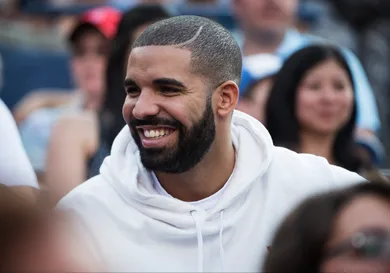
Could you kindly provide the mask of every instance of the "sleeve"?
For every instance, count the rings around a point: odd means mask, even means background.
[[[28,186],[36,188],[39,188],[36,176],[23,147],[17,127],[11,113],[2,100],[0,100],[0,127],[1,131],[0,136],[0,183],[9,186]]]
[[[343,52],[346,59],[351,70],[354,83],[356,89],[357,111],[357,125],[359,128],[366,129],[376,132],[380,129],[380,122],[378,110],[374,93],[369,82],[366,74],[363,67],[358,59],[350,50],[344,49]]]
[[[340,167],[332,165],[330,165],[331,170],[333,177],[335,186],[338,187],[342,188],[351,186],[360,183],[368,182],[365,179],[356,173],[352,172]]]

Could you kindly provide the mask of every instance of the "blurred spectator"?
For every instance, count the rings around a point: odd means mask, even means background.
[[[106,67],[107,58],[110,47],[110,41],[115,35],[117,26],[121,15],[117,10],[111,8],[103,7],[88,11],[81,16],[78,23],[70,34],[69,40],[71,55],[71,59],[70,63],[73,76],[78,89],[71,93],[47,92],[42,92],[30,95],[26,100],[22,102],[15,114],[15,116],[22,120],[24,115],[29,114],[27,118],[20,124],[20,130],[24,146],[35,170],[41,178],[45,171],[45,165],[48,142],[51,134],[52,127],[59,116],[67,112],[78,112],[84,109],[94,110],[98,110],[101,106],[104,94],[104,74]]]
[[[66,215],[51,211],[49,206],[44,203],[38,202],[34,204],[16,194],[8,187],[0,185],[0,272],[59,272],[100,272],[103,268],[93,259],[93,255],[88,251],[87,246],[82,244],[80,238],[75,237],[76,233],[71,230]],[[85,238],[89,234],[83,234]]]
[[[254,55],[246,58],[246,68],[251,75],[250,77],[246,77],[249,83],[244,83],[246,91],[242,95],[237,105],[236,109],[244,112],[254,117],[263,123],[265,122],[265,106],[268,99],[269,93],[273,85],[274,77],[278,72],[282,64],[280,59],[276,56],[267,54],[260,54],[258,55]],[[243,74],[247,72],[244,70]]]
[[[272,243],[263,271],[276,273],[295,272],[328,272],[341,273],[345,272],[364,273],[370,272],[383,273],[390,273],[390,185],[373,182],[359,185],[349,188],[315,196],[306,200],[287,216],[277,231]]]
[[[369,0],[353,1],[347,0],[330,0],[328,3],[329,15],[326,22],[322,23],[320,28],[316,30],[318,33],[338,42],[347,36],[352,41],[355,51],[358,55],[366,69],[368,77],[373,87],[380,112],[382,124],[380,134],[381,138],[385,145],[387,153],[390,153],[390,109],[388,106],[390,102],[390,30],[390,2],[386,0],[371,1]]]
[[[121,20],[113,45],[109,59],[106,77],[107,82],[105,103],[99,114],[90,111],[75,115],[64,115],[55,126],[50,145],[47,162],[47,173],[46,180],[50,185],[54,198],[58,200],[75,187],[93,176],[97,175],[104,158],[108,156],[114,139],[125,124],[122,114],[122,107],[126,97],[123,85],[127,63],[127,57],[132,43],[147,26],[161,19],[169,18],[169,14],[161,5],[140,5],[126,12]]]
[[[351,171],[360,173],[364,175],[375,175],[380,176],[372,164],[374,160],[365,154],[361,154],[354,140],[354,135],[356,116],[355,87],[352,78],[351,71],[342,53],[335,47],[320,45],[312,45],[299,50],[286,60],[276,79],[267,104],[266,119],[266,125],[273,140],[276,145],[285,147],[301,153],[309,153],[324,157],[332,164],[341,166]]]
[[[23,195],[30,198],[35,198],[35,190],[39,188],[36,176],[25,152],[15,123],[10,112],[3,102],[4,101],[0,100],[0,126],[1,130],[0,139],[0,184],[11,186],[18,192]]]
[[[0,56],[0,93],[1,95],[1,90],[3,86],[4,77],[3,72],[4,69],[3,64],[3,59],[1,53]]]
[[[248,56],[263,53],[275,53],[284,59],[298,49],[308,44],[315,42],[322,42],[322,40],[302,33],[293,28],[296,17],[298,5],[298,0],[232,0],[234,12],[241,28],[242,34],[237,34],[238,41],[241,43],[244,56]],[[359,128],[374,132],[379,131],[380,123],[374,95],[361,64],[354,54],[347,49],[343,49],[343,54],[345,55],[353,74],[353,78],[356,89],[358,110],[357,124]]]

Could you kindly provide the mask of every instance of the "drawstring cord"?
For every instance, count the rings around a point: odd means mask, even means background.
[[[223,215],[224,211],[222,210],[220,213],[220,230],[219,234],[220,244],[220,255],[221,267],[221,271],[224,272],[224,259],[225,257],[223,245],[223,227],[224,229],[223,222]]]
[[[198,272],[203,272],[203,244],[202,229],[201,224],[197,216],[197,212],[195,211],[191,211],[191,214],[193,218],[195,221],[197,233],[198,251]]]
[[[195,222],[197,232],[198,254],[198,272],[203,272],[204,261],[203,258],[203,246],[202,227],[201,222],[199,218],[197,216],[197,212],[195,211],[191,211],[191,215],[193,218]],[[224,213],[223,209],[220,213],[220,224],[219,237],[220,249],[220,253],[221,271],[224,272],[224,262],[225,256],[223,244],[223,228],[224,230],[223,221],[223,211]]]

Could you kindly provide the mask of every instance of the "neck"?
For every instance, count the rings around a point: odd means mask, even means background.
[[[261,32],[257,31],[256,33],[250,34],[250,32],[246,33],[244,37],[243,51],[243,55],[246,56],[269,53],[270,54],[274,53],[282,42],[286,31],[280,32],[275,32],[267,31]]]
[[[188,202],[201,200],[210,196],[219,191],[225,184],[227,182],[233,171],[235,163],[235,153],[229,131],[229,137],[224,139],[218,139],[216,138],[210,149],[199,163],[195,167],[188,171],[183,173],[175,174],[156,172],[156,175],[163,188],[172,196],[180,200]]]
[[[336,164],[333,154],[333,147],[335,138],[336,137],[332,135],[320,136],[316,134],[311,134],[305,133],[301,135],[301,145],[299,151],[299,152],[303,153],[312,154],[323,157],[327,159],[329,163],[334,164]]]

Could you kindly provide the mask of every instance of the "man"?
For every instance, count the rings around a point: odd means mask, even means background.
[[[325,42],[322,39],[305,34],[300,33],[293,27],[296,17],[299,0],[232,0],[234,12],[239,24],[243,35],[237,37],[241,44],[244,57],[244,68],[247,62],[245,57],[262,53],[273,53],[283,58],[285,58],[300,48],[314,42]],[[359,129],[369,131],[373,133],[377,132],[380,128],[380,123],[378,111],[373,91],[368,81],[362,65],[356,57],[351,51],[344,49],[344,53],[353,73],[357,95],[358,114],[357,121]]]
[[[101,174],[81,185],[59,202],[59,209],[72,213],[79,219],[80,228],[95,238],[93,245],[97,255],[104,259],[110,271],[160,272],[229,271],[259,271],[276,225],[292,206],[310,194],[359,182],[361,177],[348,171],[328,164],[324,159],[309,155],[300,155],[282,148],[274,147],[267,131],[257,120],[243,113],[234,111],[238,99],[242,57],[239,46],[228,31],[213,21],[198,16],[178,16],[155,23],[144,31],[134,43],[129,56],[125,84],[127,95],[123,109],[123,114],[128,126],[121,131],[114,142],[110,157],[106,158],[100,170]]]

